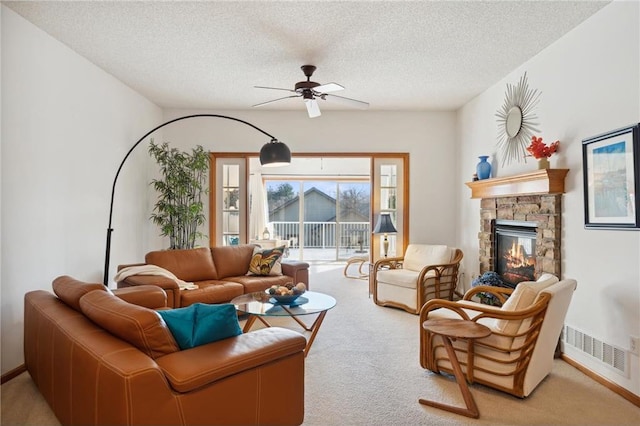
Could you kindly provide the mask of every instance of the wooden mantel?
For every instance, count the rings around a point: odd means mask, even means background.
[[[467,186],[471,188],[472,193],[470,198],[489,198],[522,195],[547,194],[560,194],[565,192],[564,183],[566,175],[570,169],[541,169],[536,171],[505,177],[500,177],[475,181],[466,183]]]

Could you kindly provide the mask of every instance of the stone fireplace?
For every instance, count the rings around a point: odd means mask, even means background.
[[[502,279],[514,286],[519,282],[524,280],[535,279],[543,273],[551,273],[561,278],[562,194],[564,190],[564,179],[569,169],[548,169],[515,176],[489,179],[466,183],[472,190],[472,198],[481,198],[481,207],[480,211],[481,227],[479,234],[479,252],[480,274],[489,271],[508,273]]]
[[[525,263],[534,265],[534,279],[546,272],[561,277],[561,205],[562,195],[526,195],[526,196],[483,198],[481,202],[481,231],[479,235],[480,273],[497,270],[498,254],[496,228],[504,221],[511,221],[516,224],[515,228],[535,227],[535,233],[530,253],[525,254],[533,259],[524,259]],[[522,280],[503,278],[514,285]],[[522,253],[513,255],[521,257]],[[529,224],[520,227],[524,222]]]

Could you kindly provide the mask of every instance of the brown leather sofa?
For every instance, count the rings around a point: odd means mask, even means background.
[[[286,260],[281,263],[283,275],[251,276],[247,275],[255,246],[251,244],[244,245],[174,250],[153,251],[146,254],[144,263],[158,266],[169,271],[181,280],[194,283],[199,287],[194,290],[181,290],[175,280],[161,276],[139,275],[132,275],[118,282],[118,288],[142,285],[157,285],[166,291],[168,307],[185,307],[197,302],[206,303],[223,303],[243,294],[266,290],[269,286],[302,282],[309,287],[308,263],[304,262]],[[118,270],[132,265],[119,265]]]
[[[276,327],[266,328],[185,350],[180,350],[163,320],[151,307],[162,308],[166,303],[166,295],[159,287],[149,286],[110,291],[101,284],[87,284],[64,275],[53,282],[55,295],[42,289],[25,294],[24,327],[24,351],[26,367],[40,391],[61,423],[65,425],[298,425],[304,421],[304,356],[305,338],[297,332]],[[146,305],[140,306],[127,301]]]

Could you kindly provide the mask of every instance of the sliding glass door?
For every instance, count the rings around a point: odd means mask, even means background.
[[[389,236],[389,255],[403,254],[408,228],[408,154],[371,154],[347,155],[335,154],[294,156],[290,166],[274,169],[262,168],[254,154],[212,154],[210,179],[210,245],[235,245],[268,238],[270,244],[289,244],[289,259],[309,261],[329,261],[344,260],[355,255],[367,256],[372,262],[382,257],[383,235],[372,234],[380,213],[389,213],[398,232]]]

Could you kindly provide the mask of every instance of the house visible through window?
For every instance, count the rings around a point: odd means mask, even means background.
[[[269,219],[268,226],[276,239],[288,240],[290,250],[290,257],[307,260],[338,260],[350,257],[357,253],[368,253],[370,228],[370,183],[368,179],[334,180],[273,180],[265,179]]]

